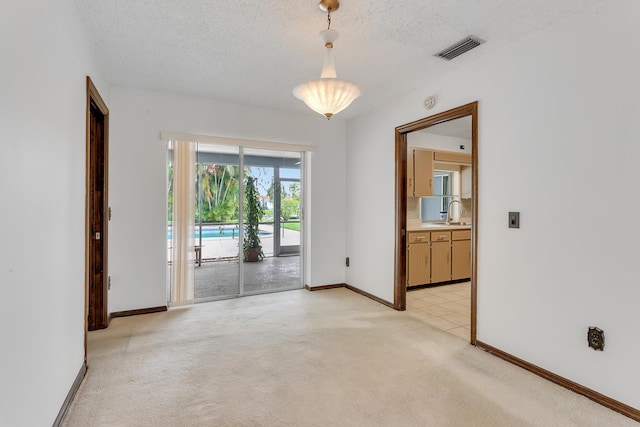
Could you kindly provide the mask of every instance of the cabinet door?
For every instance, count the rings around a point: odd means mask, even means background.
[[[431,249],[431,282],[434,283],[447,281],[451,280],[451,244],[449,241],[443,242],[439,242],[433,241]]]
[[[414,166],[413,172],[414,178],[414,196],[418,197],[425,196],[433,196],[433,151],[431,150],[413,148]]]
[[[471,270],[471,240],[452,241],[452,280],[456,280],[470,278]]]
[[[412,147],[408,147],[407,156],[407,197],[411,197],[415,196],[414,181],[414,152],[413,154],[414,149]]]
[[[408,245],[408,249],[407,264],[408,262],[407,283],[408,286],[414,286],[429,283],[430,267],[430,248],[428,243],[417,243]]]

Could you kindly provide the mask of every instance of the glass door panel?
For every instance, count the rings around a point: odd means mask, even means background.
[[[186,165],[195,165],[194,171],[187,173],[188,177],[182,180],[181,194],[195,189],[195,197],[176,199],[172,178],[174,174],[173,149],[169,147],[168,160],[168,188],[167,197],[169,213],[168,236],[168,278],[175,267],[171,259],[172,237],[180,229],[182,235],[191,239],[185,250],[189,256],[189,278],[185,279],[193,291],[195,302],[201,302],[290,289],[302,288],[301,235],[303,225],[301,215],[303,184],[301,179],[302,153],[198,143],[194,160],[187,161]],[[185,231],[171,220],[176,206],[190,206],[188,217],[195,220]],[[247,198],[249,183],[253,187],[252,198]],[[169,295],[173,289],[169,280]],[[250,246],[257,246],[257,250],[251,250]],[[248,244],[257,240],[257,245]]]
[[[299,170],[281,170],[279,180],[276,185],[280,189],[276,202],[277,207],[276,212],[279,220],[275,231],[277,238],[275,238],[275,247],[274,251],[277,256],[296,255],[300,254],[300,232],[301,202]],[[283,175],[297,175],[299,178],[282,178]]]
[[[198,145],[196,173],[195,242],[196,259],[195,276],[195,300],[198,302],[233,297],[240,294],[239,277],[240,221],[239,222],[240,156],[239,147],[234,147],[200,143]]]
[[[262,210],[259,216],[258,224],[260,244],[262,248],[263,258],[257,261],[247,256],[243,256],[243,279],[243,294],[261,293],[287,289],[302,288],[302,281],[300,253],[300,198],[302,193],[300,177],[301,163],[301,153],[281,151],[244,148],[244,171],[246,176],[245,183],[252,181],[256,186],[257,200]],[[250,215],[248,209],[251,204],[246,198],[247,194],[245,191],[244,213],[245,229],[248,237],[251,224],[246,223]],[[292,242],[297,245],[297,250],[291,250],[285,258],[281,244],[286,241],[288,245]],[[291,229],[284,229],[282,225],[297,222]],[[292,192],[298,200],[292,202]],[[284,183],[281,177],[288,178]],[[283,204],[283,199],[288,201]]]

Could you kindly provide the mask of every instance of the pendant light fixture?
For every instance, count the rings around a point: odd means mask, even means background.
[[[331,28],[331,13],[336,11],[340,5],[338,0],[320,0],[319,8],[327,13],[328,27],[319,34],[326,48],[326,54],[320,79],[307,82],[296,86],[293,90],[294,96],[304,102],[308,107],[330,119],[334,115],[348,107],[360,94],[359,88],[354,84],[347,81],[337,79],[332,50],[333,44],[340,34]]]

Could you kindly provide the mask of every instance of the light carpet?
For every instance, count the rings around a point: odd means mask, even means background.
[[[310,292],[301,290],[201,304],[160,313],[113,319],[108,329],[89,333],[88,373],[63,424],[67,426],[503,426],[638,426],[634,421],[482,351],[403,312],[398,312],[345,289]]]

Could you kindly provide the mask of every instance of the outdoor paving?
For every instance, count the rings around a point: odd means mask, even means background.
[[[244,262],[244,293],[265,292],[277,290],[301,288],[302,284],[300,260],[300,256],[288,256],[284,257],[266,257],[260,262]],[[195,300],[231,297],[238,296],[238,281],[239,269],[238,260],[230,261],[204,261],[201,266],[195,266]]]
[[[239,248],[239,240],[237,236],[236,237],[212,238],[205,238],[201,239],[202,251],[202,256],[203,260],[210,259],[222,259],[232,257],[237,257]],[[264,254],[267,256],[273,255],[274,251],[273,226],[266,224],[260,224],[260,231],[269,234],[260,236]],[[300,245],[300,232],[295,230],[281,229],[281,246]],[[194,243],[199,246],[200,240],[196,239]],[[168,251],[172,242],[168,239]]]
[[[239,268],[238,264],[239,240],[236,236],[232,237],[204,238],[195,242],[196,246],[201,243],[201,252],[202,262],[200,266],[195,265],[195,299],[201,301],[234,297],[239,295],[238,282]],[[247,294],[289,289],[298,289],[302,287],[300,256],[296,255],[273,257],[274,249],[273,226],[261,223],[260,230],[268,234],[261,236],[261,241],[265,258],[259,262],[244,262],[244,290],[243,294]],[[281,229],[281,242],[282,246],[300,245],[300,232],[293,230]],[[171,240],[168,240],[168,259],[170,259]]]

